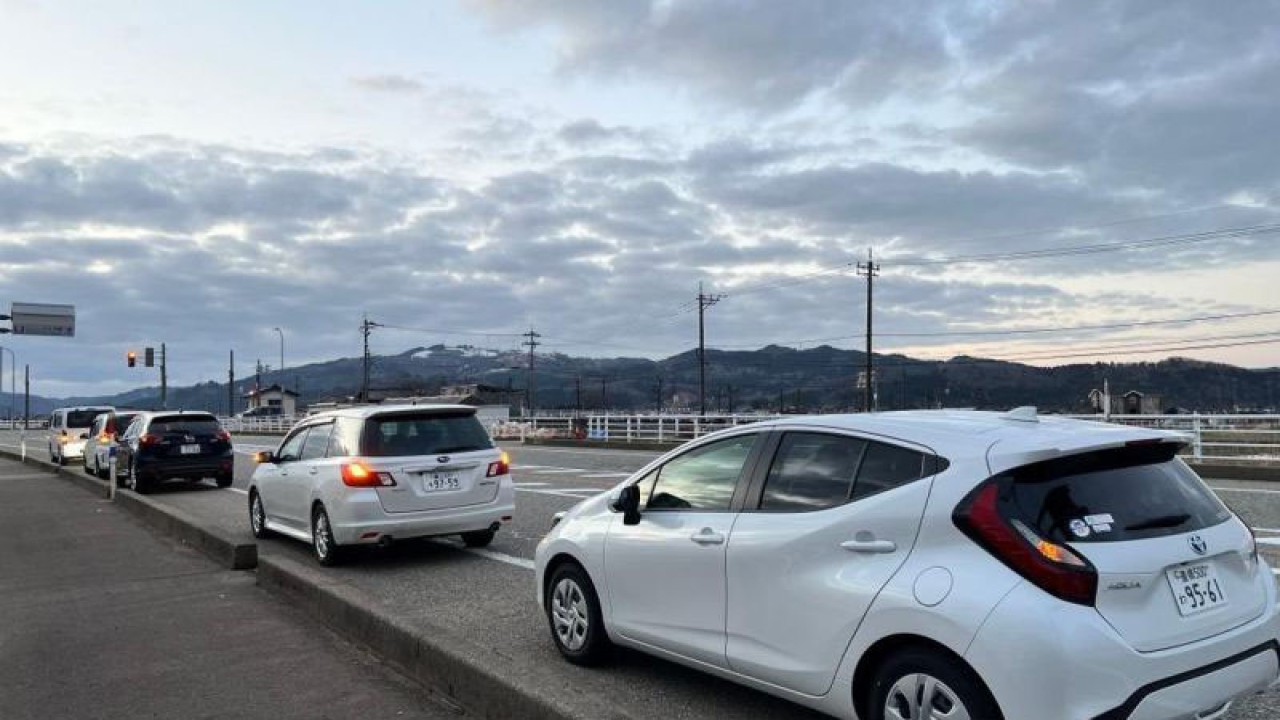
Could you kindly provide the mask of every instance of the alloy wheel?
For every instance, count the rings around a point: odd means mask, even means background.
[[[891,688],[886,698],[884,713],[885,720],[971,720],[971,716],[955,692],[940,680],[924,673],[914,673],[903,676]]]
[[[313,542],[317,556],[323,560],[328,558],[332,549],[331,531],[327,515],[323,510],[318,510],[314,519]]]
[[[252,497],[250,510],[251,514],[251,523],[252,529],[255,535],[261,534],[265,524],[265,512],[259,495],[256,492]]]
[[[572,652],[580,650],[586,642],[589,628],[589,612],[585,595],[580,586],[571,578],[563,578],[556,585],[552,593],[551,608],[554,629],[558,641],[567,649]]]

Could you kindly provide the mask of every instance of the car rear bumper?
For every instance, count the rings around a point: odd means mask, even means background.
[[[86,441],[82,440],[73,440],[59,445],[58,453],[63,458],[69,459],[74,458],[83,458],[86,445]]]
[[[1178,718],[1217,718],[1233,700],[1274,686],[1280,673],[1280,616],[1274,583],[1267,582],[1267,609],[1261,616],[1237,628],[1200,641],[1162,651],[1142,653],[1133,649],[1094,609],[1058,601],[1026,582],[1011,592],[991,614],[964,656],[989,686],[1005,717],[1056,720],[1091,718],[1095,720],[1172,720]],[[1271,575],[1264,564],[1260,571]]]
[[[386,513],[376,493],[373,489],[349,493],[340,499],[326,503],[336,542],[340,544],[368,544],[380,542],[384,536],[400,539],[456,534],[481,530],[510,521],[515,512],[514,487],[507,481],[500,488],[493,502],[454,508],[406,513]]]
[[[193,458],[154,458],[140,457],[136,459],[136,467],[139,474],[148,477],[179,478],[197,478],[212,477],[219,474],[232,472],[234,467],[234,454],[229,452],[218,456],[205,456]]]

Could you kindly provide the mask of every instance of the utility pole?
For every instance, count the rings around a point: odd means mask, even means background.
[[[382,327],[380,323],[369,321],[367,314],[363,316],[361,331],[363,339],[363,347],[362,378],[360,400],[365,403],[369,403],[370,362],[369,337],[373,328]]]
[[[873,282],[881,267],[873,262],[873,250],[868,247],[868,258],[866,263],[857,263],[857,274],[866,277],[866,335],[865,368],[864,411],[870,413],[873,409],[873,381],[874,373],[872,353],[873,349]]]
[[[234,357],[234,349],[229,352],[228,392],[228,416],[235,416],[234,392],[235,374],[234,366],[235,364]]]
[[[607,390],[608,380],[607,376],[601,376],[601,401],[602,409],[607,413],[608,407]]]
[[[529,347],[526,387],[526,404],[529,418],[535,415],[535,399],[536,395],[535,378],[535,348],[541,344],[537,339],[542,336],[532,329],[522,335],[528,339],[520,344]]]
[[[581,386],[582,379],[580,374],[575,379],[575,411],[580,414],[582,410],[582,384]]]
[[[24,430],[29,428],[30,408],[30,381],[29,364],[24,364]]]
[[[703,292],[703,285],[699,282],[699,292],[697,297],[698,311],[698,324],[699,346],[698,352],[699,372],[699,415],[706,416],[706,386],[705,327],[704,317],[706,309],[718,303],[724,296],[720,294],[707,294]]]
[[[664,378],[660,373],[656,378],[656,412],[661,415],[663,408],[663,392]]]
[[[729,415],[733,415],[735,408],[734,386],[730,383],[727,387],[728,406],[727,410]]]
[[[161,409],[167,409],[167,355],[165,343],[162,342],[160,352],[160,365],[161,395],[160,399],[161,405]]]

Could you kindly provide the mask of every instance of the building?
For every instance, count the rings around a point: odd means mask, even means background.
[[[1094,412],[1117,415],[1140,415],[1163,414],[1165,409],[1165,402],[1162,395],[1131,390],[1121,395],[1112,395],[1102,390],[1094,389],[1088,395],[1089,405]]]
[[[293,416],[297,415],[297,403],[298,393],[284,388],[277,383],[266,388],[251,390],[243,395],[247,404],[247,411],[253,411],[259,408],[279,408],[279,412],[271,411],[273,415]],[[257,414],[264,411],[259,410]]]

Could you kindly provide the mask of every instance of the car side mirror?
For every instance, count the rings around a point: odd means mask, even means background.
[[[260,451],[253,454],[253,459],[256,464],[273,464],[277,461],[272,452],[270,451]]]
[[[631,484],[621,489],[616,500],[611,503],[611,510],[622,513],[624,525],[637,525],[641,519],[640,506],[640,490],[638,484]]]

